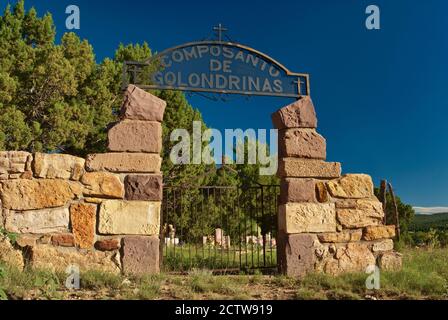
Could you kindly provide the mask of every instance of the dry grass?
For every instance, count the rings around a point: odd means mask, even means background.
[[[404,254],[404,269],[400,272],[381,272],[381,289],[372,291],[365,288],[366,274],[348,274],[337,277],[319,274],[312,274],[301,280],[283,276],[243,275],[213,276],[210,271],[197,269],[192,271],[187,275],[173,275],[165,274],[127,278],[123,276],[97,272],[81,273],[81,289],[76,291],[66,289],[64,285],[66,275],[42,270],[27,270],[23,272],[4,266],[0,267],[0,298],[17,299],[178,299],[346,299],[448,299],[448,249],[405,249]]]

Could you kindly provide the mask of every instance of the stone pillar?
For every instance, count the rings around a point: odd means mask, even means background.
[[[164,101],[134,86],[129,86],[125,94],[120,120],[108,132],[108,153],[88,155],[86,159],[64,154],[29,153],[20,151],[10,151],[0,152],[0,227],[18,235],[14,247],[8,238],[0,236],[0,260],[15,265],[21,269],[25,266],[62,271],[71,265],[77,265],[81,271],[96,270],[118,273],[159,273],[159,242],[162,189],[161,158],[162,134],[161,123],[166,105]]]
[[[316,237],[313,233],[322,232],[336,232],[336,217],[334,204],[319,203],[314,187],[321,177],[331,178],[340,176],[340,163],[326,163],[326,140],[316,131],[317,120],[313,104],[309,98],[302,98],[296,102],[281,109],[272,115],[272,120],[275,128],[279,130],[278,137],[279,162],[278,175],[281,180],[281,186],[278,216],[278,264],[281,272],[292,276],[300,276],[313,269],[315,260],[313,248]]]
[[[341,165],[337,162],[326,162],[326,140],[316,131],[317,119],[313,103],[309,97],[305,97],[273,113],[272,118],[274,126],[278,130],[279,166],[277,175],[281,178],[281,187],[278,214],[278,240],[277,251],[279,268],[282,273],[292,276],[302,276],[309,272],[320,271],[335,274],[346,272],[364,272],[368,265],[375,264],[377,257],[388,251],[387,259],[383,259],[388,266],[397,266],[401,262],[391,261],[397,256],[390,255],[393,248],[393,226],[382,226],[383,211],[380,203],[373,194],[373,183],[368,175],[346,175],[341,178]],[[369,237],[372,232],[378,236]]]
[[[160,154],[162,147],[162,126],[163,116],[166,105],[164,101],[130,84],[126,91],[120,115],[120,121],[111,127],[108,132],[108,147],[109,153],[88,155],[86,162],[87,171],[107,171],[118,175],[124,184],[124,199],[102,200],[99,210],[98,232],[104,236],[121,235],[121,261],[123,273],[154,273],[159,272],[159,243],[161,204],[163,192],[162,188],[161,159]]]

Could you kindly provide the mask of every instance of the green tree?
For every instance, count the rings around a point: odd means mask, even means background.
[[[151,49],[147,43],[139,44],[119,45],[113,57],[104,59],[100,64],[96,62],[93,48],[87,40],[82,40],[74,33],[64,33],[59,44],[55,42],[56,31],[51,14],[48,13],[39,18],[35,9],[25,10],[24,1],[20,0],[12,8],[9,4],[0,18],[0,150],[21,150],[49,152],[60,152],[83,156],[88,153],[105,152],[108,126],[115,121],[123,99],[121,88],[123,62],[127,60],[144,61],[152,57]],[[163,125],[162,169],[165,183],[171,185],[223,185],[238,186],[243,189],[260,184],[277,184],[276,177],[259,176],[259,165],[228,165],[232,170],[218,170],[214,164],[207,165],[201,164],[177,165],[172,163],[169,156],[172,147],[176,142],[170,141],[170,134],[173,129],[185,129],[191,134],[193,130],[193,121],[199,121],[203,131],[207,128],[199,111],[190,105],[182,92],[165,90],[161,91],[150,91],[167,102]],[[200,194],[191,187],[180,204],[185,208],[194,204],[199,196],[210,203],[210,215],[207,224],[209,230],[220,226],[219,213],[233,205],[236,195],[230,194],[224,207],[214,203],[214,199]],[[191,214],[178,217],[180,223],[186,227],[199,218]],[[247,193],[241,200],[247,208],[256,206],[256,199]],[[256,224],[263,229],[265,222],[252,219],[251,225]],[[203,232],[202,225],[192,231],[196,237]],[[158,65],[150,65],[147,70],[155,70]],[[244,210],[243,215],[248,216],[250,211]],[[259,143],[246,141],[245,149],[249,143]]]
[[[162,153],[164,161],[163,160],[162,169],[165,175],[167,182],[171,185],[202,185],[206,182],[210,175],[206,174],[208,172],[213,172],[214,165],[197,164],[181,165],[177,165],[172,163],[169,156],[173,146],[179,142],[170,141],[170,135],[173,129],[186,129],[189,133],[191,138],[189,142],[192,142],[193,124],[194,121],[199,121],[203,132],[207,127],[203,121],[201,113],[190,105],[186,99],[184,94],[178,91],[165,90],[156,93],[159,97],[167,102],[167,107],[164,115],[163,128],[163,148]],[[192,144],[190,150],[190,155],[192,155]],[[203,147],[207,144],[204,141]]]
[[[87,40],[81,40],[75,33],[66,33],[62,36],[60,44],[55,43],[56,32],[52,18],[49,12],[40,18],[33,7],[26,13],[23,0],[20,0],[12,9],[9,4],[0,18],[0,150],[21,150],[49,152],[62,152],[83,156],[89,153],[106,152],[107,128],[115,120],[123,99],[121,88],[123,61],[129,60],[144,61],[151,57],[152,53],[147,43],[132,45],[120,44],[113,57],[104,59],[101,63],[96,63],[93,49]],[[185,128],[191,132],[193,120],[200,121],[205,129],[201,114],[188,103],[183,93],[174,91],[151,91],[167,102],[167,106],[163,126],[163,171],[169,183],[180,184],[191,181],[191,177],[201,177],[207,166],[202,165],[176,166],[169,159],[170,148],[173,144],[168,137],[174,128]]]
[[[22,145],[27,145],[31,141],[31,137],[32,137],[30,128],[25,124],[24,114],[12,106],[4,107],[0,103],[0,110],[2,110],[2,114],[0,116],[0,128],[3,128],[0,132],[0,149],[6,149],[6,146],[13,149],[20,149]]]
[[[32,151],[58,151],[80,153],[91,141],[104,140],[104,128],[99,129],[95,124],[104,125],[114,119],[110,108],[104,108],[104,103],[110,100],[110,96],[104,99],[97,94],[93,94],[92,88],[100,84],[102,66],[96,66],[93,50],[87,40],[82,41],[73,33],[64,33],[60,44],[55,44],[55,29],[51,15],[47,13],[41,19],[32,7],[27,13],[24,8],[24,1],[18,1],[12,10],[9,4],[0,19],[0,145],[2,149],[15,150],[20,149]],[[17,122],[17,128],[11,127],[11,121]]]

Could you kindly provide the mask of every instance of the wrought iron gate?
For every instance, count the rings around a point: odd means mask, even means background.
[[[216,273],[228,273],[261,269],[267,272],[277,271],[276,239],[277,235],[277,210],[279,190],[279,185],[260,185],[244,188],[229,186],[208,186],[192,187],[164,186],[161,232],[161,243],[162,269],[166,272],[185,272],[195,268],[209,269]]]

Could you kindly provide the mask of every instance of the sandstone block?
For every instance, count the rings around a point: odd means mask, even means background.
[[[400,271],[402,268],[402,255],[396,252],[385,252],[380,256],[379,261],[379,268],[384,271]]]
[[[147,235],[158,235],[160,230],[160,210],[161,202],[138,201],[106,200],[102,202],[100,207],[99,222],[99,232],[102,234],[118,234]]]
[[[124,119],[131,119],[142,120],[155,121],[162,122],[164,113],[166,106],[166,102],[159,98],[133,85],[129,85],[125,93],[124,100],[121,110],[121,117]]]
[[[40,236],[33,235],[21,234],[17,236],[16,243],[19,247],[24,248],[28,246],[34,246],[36,243],[39,237]]]
[[[295,128],[293,129],[287,129],[279,131],[279,156],[284,157],[295,157],[317,159],[326,159],[326,140],[313,129],[301,129]]]
[[[159,272],[159,240],[158,236],[145,237],[139,236],[129,236],[123,238],[121,250],[123,271],[126,274],[153,274]]]
[[[84,202],[97,204],[101,204],[101,202],[105,199],[103,198],[87,197],[85,197],[84,200]]]
[[[9,173],[13,174],[17,174],[25,172],[24,171],[24,165],[21,163],[11,163],[9,169]]]
[[[18,179],[24,173],[31,170],[31,166],[32,156],[30,153],[22,151],[0,151],[0,180],[14,179]]]
[[[32,179],[33,177],[33,172],[31,171],[26,171],[22,173],[19,178],[22,179]]]
[[[87,172],[82,176],[81,181],[85,186],[83,192],[85,196],[94,197],[117,198],[122,199],[124,196],[124,187],[120,180],[120,178],[114,174],[106,172]]]
[[[279,206],[279,212],[278,217],[279,229],[288,234],[299,233],[310,233],[331,232],[335,232],[336,230],[335,205],[331,203],[326,204],[314,203],[288,203]]]
[[[384,216],[382,205],[379,201],[365,200],[356,200],[352,201],[345,202],[346,205],[352,205],[352,208],[339,208],[336,210],[337,214],[337,218],[340,224],[345,228],[351,229],[356,228],[360,228],[370,226],[380,225]],[[338,204],[337,207],[342,205]]]
[[[279,166],[277,175],[280,177],[284,177],[323,178],[335,178],[340,176],[341,172],[341,167],[340,163],[336,162],[325,162],[321,160],[317,160],[296,158],[284,158],[279,161]]]
[[[317,119],[314,107],[311,98],[307,97],[303,97],[297,101],[287,106],[280,109],[271,115],[274,128],[278,129],[291,128],[317,128]]]
[[[38,245],[31,248],[31,267],[38,269],[47,269],[54,271],[64,272],[71,265],[77,265],[80,269],[81,272],[92,270],[115,273],[119,273],[120,269],[114,261],[115,254],[96,251],[81,251],[75,248],[56,247],[49,245]]]
[[[317,181],[315,185],[316,195],[317,202],[324,203],[329,201],[329,196],[328,192],[326,188],[326,184],[324,182],[320,181],[318,183]]]
[[[160,153],[162,146],[162,128],[160,122],[129,120],[124,120],[126,121],[119,122],[108,131],[108,148],[110,151],[123,152],[137,152]]]
[[[64,179],[79,180],[84,170],[85,159],[66,154],[53,154],[35,153],[34,156],[33,167],[35,176],[39,178],[56,179]]]
[[[344,246],[337,247],[335,253],[326,257],[317,264],[317,270],[333,275],[339,275],[343,273],[354,272],[365,272],[367,267],[371,265],[375,265],[376,260],[373,254],[370,250],[367,244],[351,242]]]
[[[75,244],[80,248],[91,248],[94,242],[96,221],[96,212],[97,206],[93,204],[79,203],[70,205],[70,214],[72,229],[74,236]]]
[[[345,230],[341,232],[323,233],[318,235],[318,237],[321,242],[328,243],[336,243],[349,242],[353,242],[360,241],[362,236],[362,230],[356,230],[352,231],[348,230]]]
[[[19,250],[14,249],[9,240],[7,237],[0,237],[0,262],[3,262],[9,265],[17,268],[21,270],[24,268],[24,262],[22,252]]]
[[[369,226],[364,229],[364,232],[363,239],[368,241],[380,239],[394,238],[395,236],[395,226],[393,225],[381,225],[379,226]]]
[[[95,242],[95,249],[102,251],[109,251],[118,250],[120,247],[120,243],[119,239],[113,238],[115,239],[107,239],[99,240]]]
[[[79,197],[82,191],[82,187],[79,183],[70,181],[54,179],[43,179],[35,180],[20,179],[16,180],[3,181],[3,190],[1,197],[3,203],[3,207],[7,209],[18,210],[29,210],[56,207],[64,206],[69,201]]]
[[[45,234],[41,236],[40,236],[37,241],[38,244],[47,244],[45,245],[51,244],[51,240],[52,236],[51,234]]]
[[[75,240],[73,234],[68,233],[66,234],[60,234],[54,235],[51,237],[51,241],[52,245],[56,246],[69,247],[74,247],[75,245]]]
[[[86,169],[89,171],[102,171],[139,173],[159,173],[161,165],[161,158],[159,154],[137,153],[105,153],[101,154],[89,154],[86,161]]]
[[[9,232],[20,233],[40,234],[49,233],[67,232],[69,224],[69,212],[67,208],[56,208],[52,209],[48,209],[24,211],[14,211],[12,210],[6,211],[5,218],[5,227]]]
[[[124,180],[125,190],[125,198],[128,200],[137,200],[158,201],[162,201],[163,190],[162,175],[127,175]]]
[[[347,174],[338,179],[329,181],[327,183],[327,187],[330,193],[333,197],[340,198],[350,198],[354,199],[359,198],[370,198],[374,196],[373,189],[373,184],[372,180],[370,176],[365,174]]]
[[[288,202],[317,202],[316,200],[315,183],[314,179],[306,178],[285,178],[281,180],[280,189],[281,189],[280,196],[280,201],[283,205]]]
[[[372,247],[372,251],[374,252],[385,251],[389,251],[393,250],[394,246],[394,243],[392,239],[385,239],[373,243]]]
[[[373,204],[376,206],[379,202],[377,198],[375,197],[371,197],[373,198],[365,199],[335,199],[334,198],[335,202],[336,209],[352,209],[363,208],[365,204]]]
[[[284,234],[279,236],[278,250],[277,248],[279,266],[282,273],[293,277],[302,277],[308,273],[314,271],[314,266],[316,261],[315,248],[315,243],[317,239],[316,235],[310,234],[292,234],[288,235]]]

